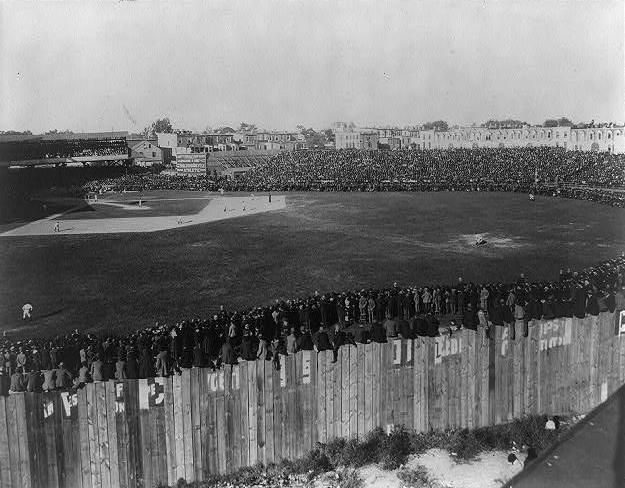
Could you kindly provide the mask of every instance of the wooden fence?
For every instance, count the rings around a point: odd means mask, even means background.
[[[335,363],[331,352],[303,352],[284,358],[279,371],[268,361],[247,362],[216,372],[204,369],[186,370],[178,377],[91,383],[77,393],[21,393],[0,399],[0,487],[134,488],[176,483],[176,479],[201,480],[213,473],[223,473],[260,462],[269,463],[301,456],[316,444],[337,437],[361,437],[377,426],[387,429],[400,424],[419,430],[486,426],[531,413],[567,414],[588,412],[625,382],[625,335],[615,335],[614,313],[594,317],[532,322],[528,339],[517,332],[516,340],[510,340],[508,329],[498,328],[492,340],[470,331],[460,331],[451,336],[342,347]]]

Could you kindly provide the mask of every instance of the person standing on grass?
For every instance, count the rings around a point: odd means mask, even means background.
[[[31,314],[33,309],[33,306],[29,303],[25,303],[22,308],[23,312],[22,320],[32,320]]]

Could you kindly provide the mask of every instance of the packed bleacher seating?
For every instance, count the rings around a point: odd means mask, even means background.
[[[15,162],[31,160],[64,159],[68,158],[106,156],[119,157],[128,155],[128,148],[125,138],[99,139],[95,138],[85,139],[49,139],[33,138],[32,140],[20,141],[0,141],[0,161],[11,161]]]
[[[211,177],[197,178],[157,175],[133,176],[89,182],[82,191],[96,191],[101,188],[144,190],[164,189],[191,190],[264,191],[512,191],[583,199],[613,206],[624,207],[625,199],[623,193],[615,190],[625,188],[625,156],[602,153],[566,151],[560,148],[542,147],[534,148],[425,150],[421,151],[367,151],[363,150],[282,152],[254,167],[239,178],[232,180]]]
[[[121,336],[98,336],[78,332],[53,338],[14,341],[5,336],[0,342],[0,395],[21,391],[62,390],[82,387],[86,382],[171,375],[179,373],[181,368],[204,367],[218,368],[225,364],[235,364],[240,361],[269,360],[279,369],[281,355],[292,354],[300,350],[335,351],[350,344],[387,341],[394,338],[412,339],[421,336],[435,336],[462,328],[483,331],[482,337],[489,337],[495,327],[508,327],[510,340],[515,340],[515,333],[526,336],[535,319],[595,316],[602,312],[625,309],[625,254],[579,272],[561,271],[557,280],[530,283],[522,274],[515,283],[465,283],[460,279],[454,285],[400,286],[396,284],[387,288],[324,293],[233,312],[222,309],[211,317],[195,318],[174,324],[160,324]],[[449,326],[441,330],[441,320]]]

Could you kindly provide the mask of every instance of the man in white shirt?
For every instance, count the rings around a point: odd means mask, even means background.
[[[30,319],[28,320],[32,319],[31,314],[33,308],[31,304],[29,303],[25,303],[22,308],[23,312],[23,320]]]

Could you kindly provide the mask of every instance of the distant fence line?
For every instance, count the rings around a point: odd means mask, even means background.
[[[517,332],[516,340],[510,340],[507,328],[497,326],[491,339],[469,330],[456,331],[455,335],[343,347],[334,363],[332,351],[302,352],[282,358],[282,367],[276,371],[271,361],[244,362],[218,371],[193,368],[173,377],[91,383],[77,392],[20,393],[0,398],[0,488],[12,487],[71,488],[148,488],[160,483],[174,484],[177,479],[202,480],[211,474],[229,472],[243,466],[297,458],[319,443],[338,437],[362,437],[377,426],[388,430],[400,424],[421,431],[461,427],[473,428],[505,422],[526,414],[572,414],[588,412],[625,382],[625,335],[618,336],[613,312],[593,317],[532,321],[527,339]]]

